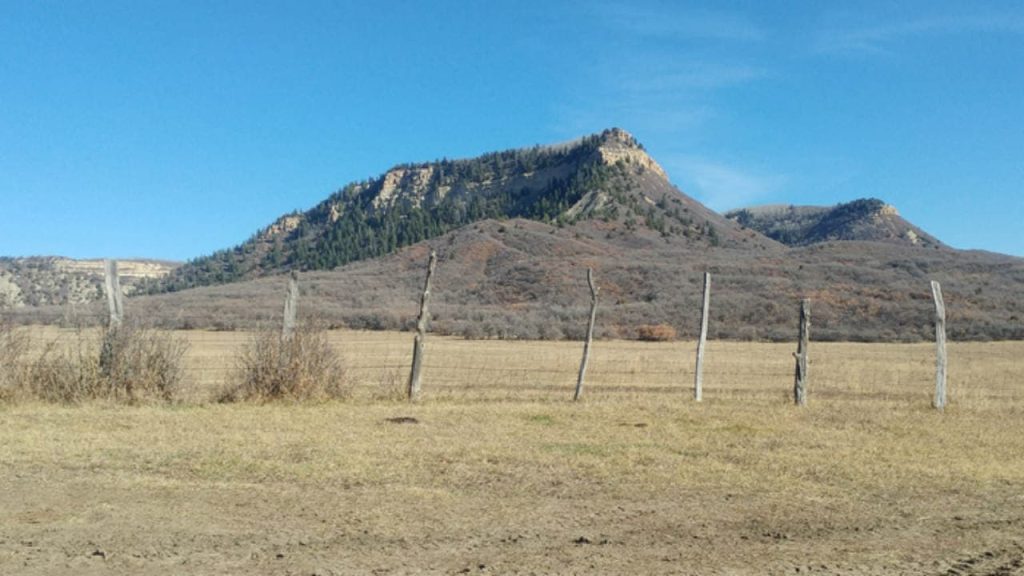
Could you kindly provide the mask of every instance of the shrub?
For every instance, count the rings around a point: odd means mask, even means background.
[[[401,318],[393,312],[377,311],[371,311],[367,312],[361,312],[345,316],[344,321],[348,328],[355,330],[397,330],[404,329],[409,320]]]
[[[545,323],[540,325],[540,339],[545,340],[560,340],[564,339],[564,334],[561,328],[558,324],[550,323]]]
[[[15,327],[4,321],[0,320],[0,400],[6,400],[13,397],[22,373],[24,357],[28,350],[29,342],[27,332],[23,329]]]
[[[49,342],[40,355],[30,366],[20,386],[23,395],[48,402],[71,404],[99,397],[110,391],[110,387],[103,385],[99,362],[100,346],[77,331],[75,340],[67,345],[60,345],[55,341]]]
[[[326,331],[313,328],[303,328],[295,332],[291,338],[284,339],[278,331],[270,330],[257,331],[239,353],[236,359],[236,383],[221,396],[221,402],[249,400],[260,401],[289,400],[319,400],[344,397],[349,394],[349,388],[341,362],[329,344]]]
[[[637,336],[639,340],[648,341],[673,341],[677,336],[676,329],[670,325],[666,324],[657,324],[655,325],[642,325],[637,328]]]
[[[485,335],[483,330],[480,325],[480,324],[471,322],[465,324],[461,332],[462,338],[469,340],[479,340],[484,339]]]
[[[186,341],[167,332],[153,329],[143,329],[135,327],[123,327],[105,332],[101,347],[101,375],[114,396],[133,402],[143,399],[171,400],[182,379],[183,371],[183,359],[188,347]]]
[[[187,349],[187,342],[166,332],[126,325],[115,329],[104,330],[100,338],[90,337],[82,331],[75,332],[75,339],[68,345],[50,342],[35,361],[31,363],[18,388],[28,396],[44,401],[71,404],[100,399],[133,404],[150,401],[170,401],[181,381],[183,373],[183,357]]]

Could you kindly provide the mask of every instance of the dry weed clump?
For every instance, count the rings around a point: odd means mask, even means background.
[[[101,351],[101,374],[109,386],[114,397],[134,401],[145,399],[171,400],[174,391],[180,383],[183,375],[183,357],[187,350],[187,343],[165,331],[132,327],[122,327],[106,332]]]
[[[401,370],[397,368],[389,368],[380,373],[377,382],[377,386],[372,397],[376,400],[391,402],[407,400],[407,375]]]
[[[221,402],[249,400],[260,401],[291,400],[323,400],[349,396],[350,390],[341,361],[329,344],[326,331],[315,328],[301,328],[288,338],[273,330],[263,330],[256,332],[247,344],[241,348],[236,359],[236,384],[221,396]]]
[[[14,396],[17,386],[24,368],[23,363],[29,344],[28,332],[24,329],[16,327],[0,319],[0,401],[9,399]]]
[[[171,400],[182,379],[187,342],[164,331],[126,325],[117,328],[105,329],[98,338],[83,331],[76,331],[73,339],[66,343],[55,341],[48,343],[37,358],[29,364],[16,388],[22,395],[48,402],[76,404],[91,400],[106,400],[133,404],[157,401],[166,402]]]

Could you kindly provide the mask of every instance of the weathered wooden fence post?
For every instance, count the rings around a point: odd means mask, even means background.
[[[702,384],[703,366],[709,319],[710,284],[711,280],[710,273],[705,272],[704,277],[703,302],[701,316],[700,334],[698,343],[695,373],[694,398],[698,402],[702,401]]]
[[[299,293],[297,274],[292,272],[289,279],[288,290],[285,300],[283,316],[282,333],[281,337],[283,342],[287,342],[291,340],[294,334],[296,325]]]
[[[114,329],[120,327],[123,321],[123,302],[121,289],[119,284],[119,280],[117,262],[113,260],[104,260],[104,290],[108,305],[108,315],[107,328]]]
[[[588,328],[580,367],[577,381],[573,397],[574,402],[580,399],[582,392],[586,369],[588,364],[596,316],[597,298],[599,288],[595,286],[593,279],[593,270],[589,267],[587,273],[587,278],[591,296],[591,307]]]
[[[297,274],[293,271],[289,277],[288,290],[285,297],[282,324],[282,330],[279,343],[278,376],[283,379],[289,378],[290,370],[296,360],[295,356],[294,337],[297,316],[299,293]]]
[[[110,377],[114,364],[119,330],[122,326],[124,314],[123,309],[123,297],[120,287],[116,260],[104,260],[104,290],[108,305],[108,312],[107,321],[100,352],[99,364],[102,376]]]
[[[408,400],[413,401],[418,399],[421,386],[421,375],[424,344],[429,318],[428,307],[429,303],[431,280],[436,264],[436,253],[432,250],[429,257],[425,282],[421,300],[413,351],[412,367],[408,384]]]
[[[806,404],[806,399],[808,380],[808,356],[809,336],[810,314],[810,304],[808,299],[803,299],[801,303],[799,337],[798,349],[794,356],[796,360],[795,382],[794,389],[794,401],[797,405],[802,406]]]
[[[946,343],[946,313],[940,285],[937,281],[931,281],[931,285],[935,308],[936,356],[936,382],[933,407],[942,411],[947,403],[947,391],[946,370],[947,366]]]

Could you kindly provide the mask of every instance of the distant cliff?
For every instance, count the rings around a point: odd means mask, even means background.
[[[0,310],[27,306],[62,305],[72,303],[82,303],[100,299],[103,277],[103,261],[98,259],[88,260],[77,260],[61,257],[34,257],[20,258],[0,257]],[[143,281],[154,280],[164,277],[180,264],[153,260],[120,260],[119,267],[122,289],[128,294],[133,294]]]

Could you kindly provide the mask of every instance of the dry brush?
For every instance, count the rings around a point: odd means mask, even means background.
[[[265,329],[257,331],[236,355],[234,383],[219,397],[222,402],[248,401],[303,400],[322,400],[346,397],[350,390],[342,362],[330,345],[326,331],[315,327],[301,327],[286,337],[276,330]]]
[[[5,368],[4,397],[9,400],[29,399],[62,404],[77,404],[93,400],[100,400],[131,404],[172,401],[183,379],[184,357],[188,347],[186,340],[165,331],[126,324],[115,328],[109,328],[98,334],[94,330],[76,329],[69,338],[47,341],[34,357],[29,355],[27,343],[23,342],[14,347],[4,346],[0,354],[17,354],[17,358],[4,366],[13,366],[13,374]],[[7,332],[2,338],[8,341]]]

